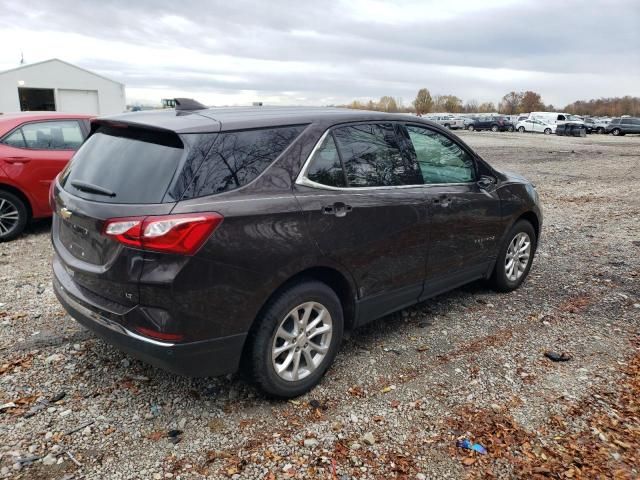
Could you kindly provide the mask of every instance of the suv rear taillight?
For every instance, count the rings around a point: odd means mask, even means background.
[[[136,248],[176,254],[191,255],[195,254],[213,232],[223,221],[223,216],[217,213],[195,213],[193,214],[181,214],[161,216],[135,217],[117,218],[106,220],[103,229],[103,234],[125,245]]]

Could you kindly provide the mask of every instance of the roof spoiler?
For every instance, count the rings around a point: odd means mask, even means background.
[[[199,102],[193,99],[187,98],[175,98],[175,111],[189,111],[206,109],[207,107]]]

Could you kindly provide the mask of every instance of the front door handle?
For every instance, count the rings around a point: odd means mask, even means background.
[[[445,208],[449,206],[452,202],[452,197],[446,194],[441,194],[434,198],[433,201],[434,204]]]
[[[13,156],[15,157],[9,157],[5,158],[5,162],[11,164],[20,164],[27,163],[31,160],[27,157]]]
[[[352,206],[345,204],[342,202],[337,202],[331,205],[325,206],[322,208],[323,214],[330,215],[334,215],[337,217],[345,217],[348,213],[352,211]]]

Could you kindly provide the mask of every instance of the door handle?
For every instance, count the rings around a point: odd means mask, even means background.
[[[352,211],[352,206],[345,204],[341,202],[337,202],[332,205],[324,206],[322,210],[323,214],[330,215],[334,215],[337,217],[345,217],[348,213]]]
[[[5,162],[11,164],[20,164],[27,163],[31,160],[27,157],[23,157],[16,156],[12,157],[9,157],[5,158]]]
[[[449,197],[451,196],[444,194],[442,194],[433,199],[433,203],[436,205],[443,207],[448,207],[452,202],[452,197]]]

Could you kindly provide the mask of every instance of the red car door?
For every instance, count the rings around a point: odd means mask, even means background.
[[[3,169],[9,178],[29,196],[32,203],[34,217],[49,215],[49,204],[48,199],[49,187],[56,176],[65,166],[85,138],[78,121],[74,120],[51,120],[24,124],[11,136],[22,136],[24,141],[24,147],[20,148],[15,141],[2,146],[2,157]]]

